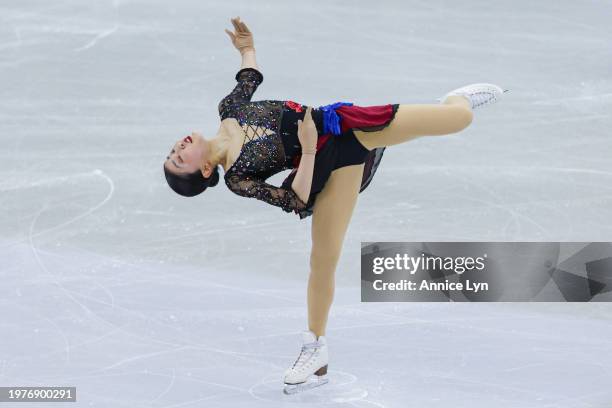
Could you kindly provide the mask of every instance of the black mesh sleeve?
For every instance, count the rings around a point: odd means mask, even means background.
[[[238,174],[231,174],[226,179],[226,183],[232,192],[244,197],[252,197],[272,205],[280,207],[286,212],[297,212],[306,208],[306,204],[299,197],[290,187],[277,187],[255,177],[247,175],[243,176]]]
[[[257,88],[263,81],[263,75],[257,70],[253,68],[244,68],[237,72],[235,79],[238,82],[230,94],[223,98],[218,105],[219,115],[223,118],[226,108],[235,104],[243,102],[249,102]]]
[[[295,213],[299,215],[300,219],[302,219],[313,214],[313,209],[317,194],[313,192],[312,187],[310,196],[308,200],[303,207],[295,210]],[[281,187],[286,189],[290,189],[293,182],[297,173],[298,168],[294,168],[290,173],[284,180],[281,185]]]

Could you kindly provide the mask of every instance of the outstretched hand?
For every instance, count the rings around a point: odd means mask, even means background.
[[[316,126],[312,118],[311,112],[312,108],[308,107],[306,111],[304,116],[304,120],[298,120],[298,136],[303,152],[310,152],[314,153],[316,150],[318,136]]]
[[[254,50],[254,45],[253,36],[246,24],[240,21],[240,17],[230,19],[234,27],[234,32],[225,29],[225,31],[229,36],[235,48],[242,54],[246,51],[250,50]]]

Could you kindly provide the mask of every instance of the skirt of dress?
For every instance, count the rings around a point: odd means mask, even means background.
[[[388,105],[369,106],[341,105],[334,108],[339,123],[334,124],[341,133],[335,134],[331,133],[320,135],[316,155],[310,196],[305,209],[296,212],[302,219],[312,215],[317,194],[322,191],[333,170],[346,166],[364,163],[360,192],[364,191],[371,182],[381,162],[385,147],[369,150],[360,143],[354,133],[354,129],[366,132],[378,131],[388,126],[396,114],[399,104],[386,104]],[[295,167],[281,185],[285,188],[290,188],[297,171],[299,159],[295,161]],[[326,107],[322,107],[316,110],[317,115]],[[324,115],[324,120],[330,120],[328,115]],[[329,129],[329,124],[324,124],[325,128]]]

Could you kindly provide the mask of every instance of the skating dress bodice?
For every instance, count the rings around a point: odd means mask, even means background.
[[[291,187],[286,185],[278,187],[265,182],[271,176],[284,170],[294,168],[295,158],[301,154],[301,149],[295,132],[284,134],[288,137],[282,138],[281,127],[283,112],[288,109],[287,101],[271,100],[251,101],[254,92],[263,81],[263,74],[252,68],[243,68],[236,75],[237,84],[232,92],[221,100],[218,107],[221,120],[232,118],[236,119],[243,129],[245,138],[239,156],[224,175],[225,184],[233,192],[241,196],[255,198],[281,208],[287,212],[298,212],[307,208],[307,203],[301,200]],[[317,120],[322,120],[317,112]]]

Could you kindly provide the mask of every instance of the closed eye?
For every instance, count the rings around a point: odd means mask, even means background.
[[[170,153],[170,154],[169,158],[171,156],[175,153],[175,149],[173,148]],[[178,159],[179,157],[179,162],[182,162],[182,160],[179,154],[177,154]]]

